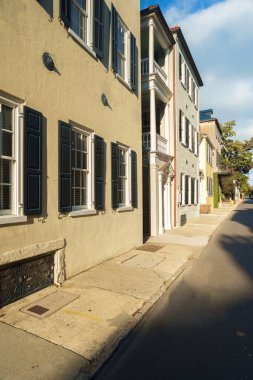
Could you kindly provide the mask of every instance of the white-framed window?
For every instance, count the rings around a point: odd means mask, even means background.
[[[130,161],[131,157],[131,153],[130,149],[119,145],[119,158],[118,165],[119,163],[118,178],[118,198],[119,208],[124,207],[129,207],[131,206],[130,195],[131,194],[130,187],[130,180],[131,174],[130,170],[131,166]]]
[[[122,20],[118,17],[117,21],[117,60],[118,74],[124,81],[129,82],[128,69],[128,33],[127,29]]]
[[[193,127],[192,125],[189,121],[189,143],[188,147],[192,152],[193,146],[193,137],[192,139],[193,135],[192,136]]]
[[[194,204],[196,205],[198,202],[198,198],[197,200],[198,196],[198,181],[199,180],[195,179],[194,184]]]
[[[69,34],[94,57],[98,56],[102,58],[103,57],[104,43],[104,4],[103,0],[60,0],[60,16],[65,25],[68,29]]]
[[[197,109],[198,109],[198,88],[199,87],[195,86],[195,103],[194,103]]]
[[[181,205],[184,206],[185,204],[185,174],[183,173],[181,173]]]
[[[21,118],[21,113],[20,105],[6,98],[0,97],[0,223],[15,221],[13,217],[20,217],[27,218],[23,216],[23,194],[22,190],[23,186],[23,121]]]
[[[94,174],[93,153],[93,134],[87,130],[79,128],[72,126],[71,147],[71,153],[72,171],[71,175],[72,183],[71,190],[72,188],[72,211],[85,210],[94,210],[93,188],[92,186]]]
[[[208,142],[207,143],[207,161],[211,166],[212,164],[212,148]]]
[[[85,44],[90,45],[91,41],[90,28],[89,26],[90,22],[91,6],[91,2],[88,0],[70,0],[70,28]]]
[[[198,133],[195,129],[194,133],[195,135],[195,139],[194,154],[197,155],[198,155]]]

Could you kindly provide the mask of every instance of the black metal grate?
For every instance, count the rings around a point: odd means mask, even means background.
[[[28,261],[13,264],[0,270],[0,307],[2,307],[46,287],[53,283],[54,265],[54,255],[50,254],[45,256]]]

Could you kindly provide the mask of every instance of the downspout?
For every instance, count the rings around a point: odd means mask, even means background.
[[[177,160],[176,154],[177,150],[176,149],[177,145],[176,122],[176,96],[175,67],[175,45],[173,45],[173,112],[174,132],[174,173],[175,171],[174,180],[174,227],[176,227],[177,217],[177,188],[176,173],[177,175],[176,166],[177,163],[176,158]]]

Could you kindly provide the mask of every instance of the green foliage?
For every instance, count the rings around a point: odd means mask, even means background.
[[[248,195],[250,194],[251,188],[248,182],[248,176],[245,175],[240,173],[236,173],[233,175],[233,179],[235,180],[238,187],[241,193],[245,194],[243,195]]]
[[[224,194],[225,198],[233,198],[234,193],[234,189],[233,178],[232,176],[224,176],[221,178],[221,182],[222,192]]]
[[[222,141],[221,160],[223,168],[227,168],[227,169],[231,174],[236,173],[247,174],[253,167],[252,153],[253,145],[253,138],[243,141],[244,142],[232,139],[236,136],[234,129],[236,124],[235,121],[226,122],[221,128],[222,130]]]
[[[213,175],[213,187],[214,195],[213,199],[214,203],[214,208],[218,208],[219,204],[219,190],[218,175],[219,174],[215,173]]]

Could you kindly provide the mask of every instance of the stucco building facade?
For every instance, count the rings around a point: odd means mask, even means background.
[[[176,43],[173,48],[174,86],[173,98],[175,141],[175,152],[174,163],[176,170],[176,178],[174,181],[174,201],[176,211],[174,221],[175,226],[183,225],[189,220],[199,214],[199,157],[199,89],[203,84],[201,77],[192,56],[186,41],[180,27],[178,26],[171,28],[171,30]]]
[[[0,2],[0,37],[1,53],[0,86],[1,145],[0,160],[0,272],[9,294],[4,302],[8,302],[13,296],[15,281],[26,276],[17,273],[26,261],[34,270],[30,274],[38,289],[44,277],[50,282],[59,282],[99,263],[126,251],[142,243],[141,122],[140,67],[138,63],[140,52],[140,4],[134,0],[125,1],[115,0],[113,4],[108,0],[90,1],[56,0],[52,1],[13,0]],[[35,279],[38,271],[42,279]]]
[[[218,182],[214,184],[214,173],[218,173],[216,174],[219,175],[221,166],[221,154],[222,132],[218,119],[213,117],[213,110],[211,109],[200,111],[200,180],[200,203],[203,205],[207,204],[214,208],[214,192],[219,191],[218,186]]]
[[[174,141],[173,118],[172,100],[173,78],[173,58],[172,53],[175,42],[170,30],[159,7],[160,6],[151,6],[141,11],[141,39],[142,43],[141,50],[142,98],[142,130],[143,152],[143,219],[144,237],[150,235],[154,236],[165,233],[164,231],[172,228],[174,215],[174,189],[173,185],[174,175]]]

